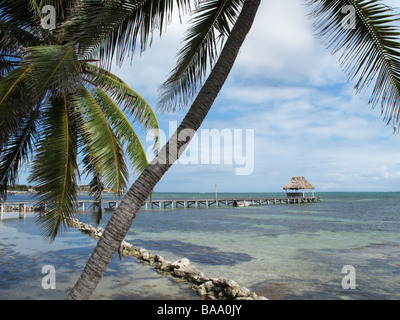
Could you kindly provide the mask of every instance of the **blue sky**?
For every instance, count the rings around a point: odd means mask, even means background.
[[[254,132],[254,154],[244,154],[251,159],[254,165],[251,174],[237,175],[237,169],[244,166],[234,161],[231,165],[222,161],[218,164],[192,164],[176,163],[165,175],[154,190],[161,192],[213,192],[217,183],[219,192],[280,192],[292,176],[304,176],[315,186],[317,191],[400,191],[400,136],[393,133],[392,127],[386,125],[380,114],[379,105],[375,110],[368,105],[369,93],[354,95],[354,83],[348,83],[346,76],[340,69],[337,56],[332,56],[315,37],[311,28],[311,22],[306,16],[308,9],[298,0],[264,0],[261,4],[255,23],[242,48],[231,74],[200,129],[234,132],[235,128],[243,131],[242,152],[251,149],[246,143],[246,129]],[[175,65],[177,53],[181,47],[187,25],[178,23],[179,19],[174,19],[160,39],[156,34],[152,46],[141,55],[135,55],[132,64],[127,60],[121,68],[114,67],[112,71],[121,77],[156,109],[159,88]],[[171,123],[180,123],[188,109],[186,109],[173,113],[157,113],[161,128],[168,136]],[[151,142],[146,141],[146,132],[140,134],[146,150],[151,148]],[[26,183],[26,173],[22,173],[19,183]],[[207,151],[200,147],[198,151],[203,157]],[[383,2],[395,6],[397,0]],[[239,146],[236,142],[230,146],[231,150]],[[197,149],[191,143],[189,150]],[[132,175],[130,183],[136,178]]]
[[[337,56],[332,56],[315,37],[311,28],[311,21],[306,17],[307,9],[297,0],[271,0],[262,2],[254,25],[242,49],[230,76],[201,128],[222,130],[247,129],[254,130],[254,171],[248,175],[235,175],[236,164],[175,164],[156,187],[155,191],[170,192],[213,192],[216,183],[220,192],[279,192],[292,176],[304,176],[320,191],[400,191],[400,136],[393,134],[392,126],[386,126],[380,114],[379,105],[375,110],[368,105],[369,93],[354,95],[354,83],[348,83],[346,76],[340,69]],[[128,60],[122,67],[113,70],[145,98],[155,108],[157,100],[157,91],[176,63],[175,55],[181,47],[186,25],[171,24],[161,39],[155,36],[152,47],[142,54],[135,57],[132,66]],[[170,121],[175,121],[179,124],[187,110],[182,110],[175,113],[157,113],[161,127],[168,135]],[[145,142],[147,149],[151,142]],[[394,5],[394,1],[384,1]]]

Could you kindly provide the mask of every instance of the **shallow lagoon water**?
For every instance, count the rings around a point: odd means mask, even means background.
[[[322,195],[324,202],[309,204],[273,205],[264,207],[164,209],[143,210],[138,215],[126,239],[130,243],[161,255],[170,261],[186,257],[202,271],[213,277],[227,277],[252,290],[271,299],[400,299],[400,193],[327,193]],[[7,219],[0,222],[0,299],[63,299],[74,284],[96,244],[95,240],[73,229],[65,232],[51,244],[44,242],[34,218],[28,216],[25,220]],[[122,263],[116,256],[92,298],[99,299],[199,299],[186,282],[179,282],[173,277],[159,274],[149,267],[142,265],[129,256]],[[56,266],[57,290],[43,290],[41,286],[41,267],[48,264]],[[356,271],[356,289],[343,289],[341,283],[344,276],[341,272],[344,265],[353,265]],[[173,194],[174,198],[213,197],[205,194]],[[80,220],[93,223],[90,213],[78,214]],[[103,227],[112,213],[106,213]],[[156,194],[160,198],[166,198],[172,195]],[[233,195],[219,195],[227,198]]]
[[[50,244],[44,241],[32,215],[27,215],[25,220],[15,219],[5,220],[0,223],[0,299],[38,299],[42,300],[53,299],[65,299],[77,280],[96,244],[95,240],[74,229],[72,229],[56,238],[54,242]],[[127,257],[121,262],[117,255],[113,260],[101,282],[92,297],[94,299],[176,299],[180,297],[184,299],[198,299],[197,295],[191,291],[186,283],[179,283],[173,278],[160,275],[151,268],[141,264],[131,257]],[[56,290],[43,290],[42,285],[42,280],[47,274],[42,272],[42,266],[51,265],[56,269]],[[85,214],[86,218],[90,218],[90,214]]]

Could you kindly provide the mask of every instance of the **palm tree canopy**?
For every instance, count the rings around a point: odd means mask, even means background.
[[[52,240],[75,213],[77,206],[77,180],[83,174],[92,176],[91,186],[93,196],[100,202],[97,218],[98,223],[102,217],[101,192],[105,187],[120,191],[126,189],[129,175],[126,157],[135,174],[142,172],[148,163],[146,155],[132,122],[137,121],[144,130],[159,129],[156,116],[149,104],[120,78],[96,65],[96,61],[83,58],[79,53],[77,44],[66,40],[69,36],[67,27],[76,15],[76,8],[82,5],[81,0],[52,1],[0,0],[0,7],[0,195],[5,198],[8,185],[15,183],[21,165],[29,163],[31,168],[30,181],[39,187],[38,201],[47,203],[48,212],[40,218],[43,234]],[[46,30],[41,27],[42,14],[41,7],[52,4],[58,11],[59,17],[57,30]],[[82,159],[83,171],[78,162],[78,157]],[[155,151],[159,147],[156,140]]]

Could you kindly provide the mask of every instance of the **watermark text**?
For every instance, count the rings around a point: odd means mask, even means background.
[[[197,132],[190,129],[185,129],[177,132],[177,121],[170,121],[169,126],[170,141],[169,150],[169,159],[158,158],[158,163],[162,164],[168,160],[169,162],[184,165],[192,164],[211,165],[230,165],[235,166],[235,175],[249,175],[253,173],[254,169],[254,155],[255,151],[254,138],[254,129],[230,129],[226,128],[222,129],[202,129]],[[167,138],[166,134],[162,129],[149,131],[146,137],[147,142],[153,141],[155,136],[159,139],[161,145],[165,145]],[[153,151],[151,147],[147,150],[147,154],[150,158]],[[183,147],[177,150],[178,143],[183,143]],[[180,157],[176,157],[179,153]]]
[[[42,267],[42,274],[46,274],[47,275],[42,278],[42,283],[41,281],[42,287],[45,290],[53,289],[52,290],[56,289],[56,271],[53,265],[46,265]]]

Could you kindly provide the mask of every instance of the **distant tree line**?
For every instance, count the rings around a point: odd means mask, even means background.
[[[28,192],[38,192],[40,191],[40,187],[38,186],[22,184],[14,184],[16,185],[11,185],[8,187],[8,191],[12,191],[23,192],[23,191]],[[77,187],[78,191],[90,191],[90,187],[87,185],[80,185]],[[109,190],[104,190],[107,191]]]
[[[8,187],[8,191],[36,191],[39,189],[35,186],[22,184],[21,185],[17,184],[18,185],[11,185]]]

